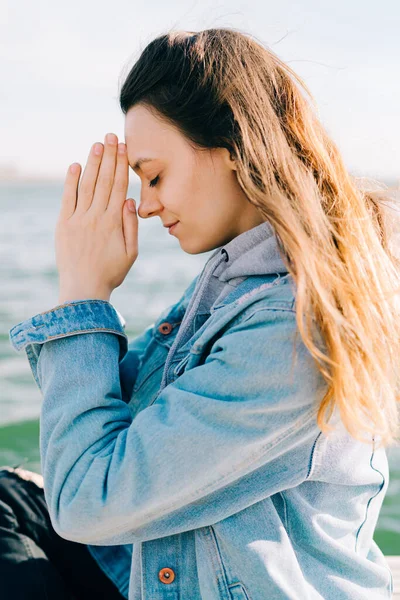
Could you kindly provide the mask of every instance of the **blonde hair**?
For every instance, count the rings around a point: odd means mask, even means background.
[[[348,173],[338,149],[323,127],[318,117],[314,98],[302,79],[272,51],[250,35],[230,28],[217,28],[198,32],[172,31],[151,41],[129,73],[120,92],[120,105],[125,114],[133,104],[143,103],[173,124],[195,145],[202,148],[226,147],[237,162],[237,178],[248,199],[274,228],[281,247],[282,257],[296,284],[296,318],[299,332],[327,383],[327,391],[318,408],[317,424],[326,433],[333,429],[327,424],[335,407],[339,409],[342,422],[354,438],[365,442],[365,432],[378,436],[382,445],[398,444],[399,415],[398,362],[400,356],[399,261],[391,244],[390,189],[382,184],[363,182]],[[322,351],[317,341],[318,335],[322,335],[327,353]]]

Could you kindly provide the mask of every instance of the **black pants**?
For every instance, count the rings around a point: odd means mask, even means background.
[[[1,466],[0,472],[0,600],[88,600],[95,599],[120,600],[124,598],[114,584],[101,569],[84,544],[76,543],[60,537],[53,529],[48,512],[43,489],[40,485],[41,475],[22,469]]]

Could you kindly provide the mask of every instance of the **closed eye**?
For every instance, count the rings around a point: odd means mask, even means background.
[[[157,183],[159,179],[159,176],[156,177],[152,180],[149,182],[149,187],[154,187]]]

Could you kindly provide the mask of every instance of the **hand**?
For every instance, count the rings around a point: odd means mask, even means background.
[[[55,234],[56,256],[60,287],[60,303],[73,299],[98,298],[108,300],[113,290],[122,283],[138,255],[138,218],[136,212],[129,211],[128,204],[135,201],[126,198],[128,183],[128,162],[125,144],[118,144],[118,138],[113,134],[107,134],[104,145],[98,142],[92,146],[79,188],[78,184],[81,170],[79,163],[73,163],[76,169],[75,173],[69,168],[65,181],[60,214],[57,222]],[[95,153],[95,147],[100,148],[100,154]]]

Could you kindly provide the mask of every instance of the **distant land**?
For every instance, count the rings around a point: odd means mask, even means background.
[[[29,183],[52,182],[56,183],[60,181],[64,181],[62,177],[56,175],[52,176],[43,176],[43,174],[38,175],[25,173],[20,170],[16,165],[10,164],[0,164],[0,182],[12,183],[16,182],[25,183]]]
[[[0,164],[0,183],[21,183],[25,184],[34,183],[63,183],[66,175],[49,175],[25,173],[19,169],[17,165],[13,164]],[[356,177],[371,178],[384,183],[388,186],[400,190],[400,174],[396,177],[388,177],[377,175],[353,173]]]

